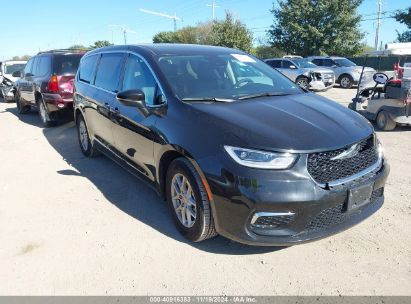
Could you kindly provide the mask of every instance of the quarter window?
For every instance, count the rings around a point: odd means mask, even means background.
[[[94,56],[89,56],[87,57],[82,61],[79,73],[79,78],[80,80],[89,84],[93,82],[93,78],[96,64],[98,56],[96,55],[92,55]]]
[[[119,81],[121,73],[123,58],[123,54],[117,53],[111,53],[107,54],[103,54],[100,60],[99,66],[96,74],[95,85],[103,89],[113,92],[118,92]]]
[[[128,58],[125,70],[123,84],[123,90],[138,89],[142,90],[145,95],[145,103],[148,105],[152,105],[160,103],[155,101],[160,100],[157,90],[158,88],[157,83],[151,71],[147,65],[141,59],[134,55],[130,55],[130,57]]]

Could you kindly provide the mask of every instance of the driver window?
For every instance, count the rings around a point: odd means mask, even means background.
[[[33,63],[33,60],[35,59],[30,59],[27,63],[24,69],[24,76],[31,72],[32,67]]]
[[[125,70],[124,74],[123,85],[123,90],[139,89],[143,91],[145,95],[145,103],[148,105],[154,105],[159,103],[155,101],[160,99],[157,91],[159,91],[157,83],[155,79],[147,65],[138,57],[134,55],[130,55],[127,61]]]

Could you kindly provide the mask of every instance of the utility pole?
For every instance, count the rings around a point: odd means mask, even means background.
[[[124,44],[127,45],[127,35],[128,33],[135,34],[136,34],[136,32],[127,28],[125,25],[110,25],[108,26],[112,28],[116,28],[120,29],[120,30],[123,34]]]
[[[213,0],[212,4],[207,4],[208,7],[212,7],[212,19],[215,20],[215,9],[221,7],[216,5],[216,1],[214,0]]]
[[[375,45],[375,50],[378,50],[379,44],[379,40],[380,30],[381,22],[382,4],[382,0],[377,0],[378,7],[377,20],[376,28]]]
[[[159,12],[149,10],[141,8],[140,9],[141,12],[157,16],[167,18],[173,20],[174,26],[174,31],[177,31],[177,21],[183,21],[183,19],[177,16],[175,12],[174,15],[171,15]]]

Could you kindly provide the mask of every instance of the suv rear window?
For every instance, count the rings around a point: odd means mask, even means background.
[[[54,60],[53,70],[55,74],[59,75],[70,74],[76,74],[80,61],[80,60],[83,55],[84,54],[71,54],[67,55],[55,55]]]

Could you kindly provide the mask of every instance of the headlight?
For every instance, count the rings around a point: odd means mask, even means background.
[[[286,169],[291,167],[295,162],[298,156],[293,154],[287,153],[277,153],[255,150],[248,149],[229,146],[224,146],[225,149],[230,156],[239,164],[247,167],[263,169]]]

